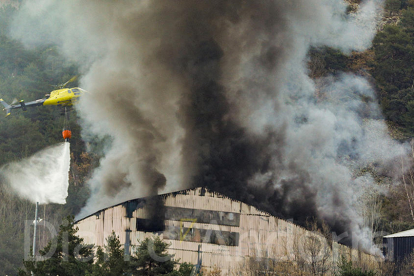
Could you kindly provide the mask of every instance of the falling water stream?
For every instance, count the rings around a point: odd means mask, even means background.
[[[0,172],[5,182],[11,189],[15,193],[21,197],[29,200],[33,202],[39,202],[40,204],[55,203],[62,204],[66,203],[66,199],[68,194],[70,159],[70,143],[66,142],[51,146],[40,151],[31,156],[20,161],[7,164],[0,168]]]

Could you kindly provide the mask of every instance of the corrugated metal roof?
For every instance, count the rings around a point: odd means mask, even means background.
[[[100,213],[110,208],[113,208],[117,206],[124,205],[137,200],[143,199],[147,199],[157,197],[162,197],[166,198],[170,196],[174,197],[178,195],[189,195],[190,192],[195,192],[193,193],[199,192],[201,197],[202,195],[203,197],[206,193],[210,193],[221,198],[225,198],[237,203],[244,203],[239,200],[235,199],[214,191],[212,191],[205,187],[194,187],[196,188],[191,188],[183,190],[156,195],[138,198],[127,200],[123,202],[104,208],[84,217],[79,219],[75,220],[75,224],[85,219]],[[249,211],[256,211],[257,215],[261,215],[259,214],[262,213],[269,216],[273,216],[271,214],[265,211],[261,210],[256,207],[254,207],[255,209]],[[246,206],[250,206],[247,203],[246,204]]]
[[[385,236],[383,237],[386,238],[403,237],[409,237],[414,236],[414,229],[409,229],[411,230],[408,230]]]

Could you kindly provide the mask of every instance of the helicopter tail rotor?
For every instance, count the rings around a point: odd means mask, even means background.
[[[0,99],[0,102],[4,107],[3,111],[4,109],[6,112],[6,117],[10,115],[11,113],[12,106],[8,104],[2,99]]]

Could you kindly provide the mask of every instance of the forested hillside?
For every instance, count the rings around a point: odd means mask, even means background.
[[[408,136],[412,136],[414,129],[414,78],[413,80],[414,69],[413,65],[414,59],[414,10],[412,6],[407,7],[409,8],[402,10],[399,22],[395,25],[387,25],[375,38],[373,47],[375,54],[372,66],[372,74],[375,78],[378,89],[378,94],[385,117],[392,122],[401,127]]]
[[[377,96],[393,137],[401,141],[410,141],[414,133],[414,1],[404,0],[387,0],[384,22],[374,40],[372,48],[363,53],[345,55],[336,49],[328,48],[313,48],[309,54],[309,69],[311,77],[317,80],[327,76],[337,77],[342,72],[351,72],[368,78],[376,90]],[[9,23],[15,11],[15,7],[3,6],[0,10],[0,98],[11,103],[15,98],[28,101],[41,98],[60,84],[79,74],[77,66],[63,59],[55,45],[40,48],[26,49],[17,41],[10,39],[7,32]],[[63,125],[63,118],[59,109],[54,107],[37,107],[26,111],[16,110],[7,118],[0,114],[0,165],[27,157],[47,146],[62,142],[61,133]],[[35,206],[31,203],[14,196],[2,185],[0,180],[0,275],[14,275],[22,264],[25,220],[33,220]],[[52,204],[40,207],[40,217],[58,226],[63,218],[70,214],[75,215],[85,203],[89,193],[85,182],[98,159],[94,153],[87,152],[81,137],[81,130],[77,122],[76,110],[71,113],[71,126],[74,137],[71,141],[72,158],[71,163],[69,196],[65,205]],[[414,181],[410,173],[401,178],[403,185],[385,186],[387,192],[368,199],[371,214],[376,218],[372,223],[375,229],[391,232],[414,228],[413,202],[414,198]],[[47,233],[40,232],[40,248],[47,244]],[[359,1],[350,1],[349,12],[354,12]],[[382,175],[374,175],[375,179],[381,184],[383,180]],[[369,171],[370,167],[363,170]]]
[[[390,135],[395,139],[404,142],[411,142],[414,135],[414,39],[414,1],[402,0],[386,0],[384,16],[373,41],[372,48],[362,53],[353,53],[347,56],[335,49],[329,48],[317,48],[310,51],[309,67],[311,75],[318,84],[318,79],[328,76],[338,76],[343,72],[349,72],[366,77],[376,90],[377,98],[388,126]],[[370,172],[385,193],[371,195],[365,201],[367,212],[374,220],[370,222],[375,230],[391,233],[414,228],[413,202],[414,190],[414,183],[412,170],[405,175],[400,176],[401,185],[394,185],[382,175],[377,173],[371,168],[362,168],[361,172]],[[351,3],[349,11],[353,11],[359,1],[348,1]]]
[[[371,48],[363,53],[353,53],[349,55],[345,55],[338,50],[330,48],[317,48],[310,51],[309,69],[311,77],[315,79],[317,84],[319,79],[328,76],[338,77],[342,72],[349,72],[366,77],[376,90],[377,98],[388,126],[390,135],[395,139],[404,142],[411,142],[414,135],[414,19],[414,1],[404,0],[387,0],[385,4],[385,12]],[[412,171],[399,177],[403,185],[392,185],[383,175],[376,173],[370,168],[362,168],[361,172],[369,171],[379,184],[386,192],[376,195],[372,195],[367,198],[366,205],[367,211],[373,218],[372,225],[374,230],[392,233],[408,229],[414,228],[414,220],[413,209],[414,183]],[[350,1],[349,12],[355,10],[359,1]]]
[[[9,21],[15,11],[13,7],[6,6],[0,9],[0,97],[10,103],[15,99],[28,101],[41,98],[55,88],[54,86],[65,82],[78,73],[77,68],[58,54],[58,49],[53,45],[36,49],[26,49],[18,42],[10,39],[7,35]],[[34,153],[50,145],[62,142],[63,115],[61,117],[61,110],[55,107],[35,107],[24,112],[20,110],[14,110],[11,116],[4,118],[5,113],[0,113],[0,166],[13,161],[30,156]],[[23,233],[25,220],[33,220],[35,207],[33,203],[20,199],[9,192],[0,183],[0,275],[13,275],[17,273],[17,269],[22,266],[24,237]],[[93,161],[91,155],[86,153],[84,144],[80,138],[80,129],[77,123],[76,111],[72,111],[70,124],[74,137],[71,142],[72,156],[69,195],[66,205],[51,204],[47,206],[40,206],[39,217],[58,226],[63,218],[70,214],[76,214],[80,209],[88,196],[88,191],[84,186],[84,178],[89,174],[91,165]],[[42,227],[40,227],[40,248],[46,244],[47,234],[42,232]]]

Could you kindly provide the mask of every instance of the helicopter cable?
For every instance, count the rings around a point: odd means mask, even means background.
[[[65,140],[65,142],[69,142],[69,140],[71,137],[71,132],[69,126],[69,110],[68,112],[67,107],[64,107],[64,124],[62,133],[63,137]]]

